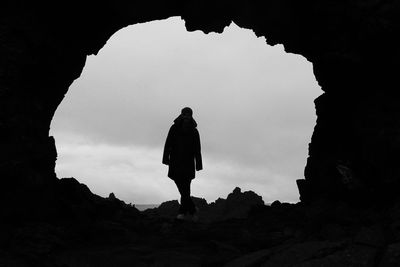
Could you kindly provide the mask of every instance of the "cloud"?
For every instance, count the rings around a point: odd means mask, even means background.
[[[105,197],[113,192],[120,198],[128,203],[138,204],[155,203],[160,203],[167,200],[178,199],[179,195],[174,183],[167,176],[167,166],[161,164],[162,148],[156,149],[147,147],[129,146],[131,147],[113,146],[92,142],[81,136],[64,135],[59,137],[58,148],[58,153],[63,155],[58,161],[56,170],[59,177],[74,177],[89,186],[93,192]],[[197,172],[197,176],[193,182],[192,191],[193,195],[205,198],[210,202],[220,197],[226,197],[237,185],[244,190],[252,190],[263,196],[265,202],[271,202],[278,198],[288,201],[297,201],[297,195],[292,193],[295,189],[295,184],[292,177],[286,177],[265,168],[244,168],[225,162],[205,159],[204,164],[205,168],[202,172]]]
[[[155,164],[159,162],[159,151],[163,145],[170,125],[183,106],[193,107],[201,136],[203,155],[216,178],[217,188],[226,194],[232,190],[231,185],[222,181],[230,180],[238,182],[245,178],[249,186],[256,186],[268,194],[277,198],[293,199],[297,196],[294,180],[302,177],[307,155],[307,147],[315,122],[313,99],[321,93],[313,76],[311,64],[299,56],[285,53],[282,46],[269,47],[263,38],[257,38],[251,31],[242,29],[233,24],[222,34],[204,34],[200,32],[187,33],[183,22],[178,17],[167,20],[131,26],[116,33],[98,55],[89,57],[81,77],[75,81],[56,113],[50,132],[55,136],[60,156],[57,169],[64,175],[88,177],[87,183],[96,183],[96,190],[105,195],[119,179],[126,182],[130,193],[123,191],[127,199],[136,194],[148,202],[155,195],[145,196],[140,179],[130,177],[150,177],[157,181],[146,186],[156,189],[161,183],[157,177],[165,175]],[[65,136],[83,138],[88,146],[74,147],[74,140],[62,141]],[[197,183],[204,192],[215,192],[207,185],[215,182],[208,175],[208,184]],[[85,166],[87,160],[97,160],[96,165]],[[160,193],[163,198],[174,196],[172,188],[170,194]],[[279,189],[273,193],[270,188],[270,182]],[[98,179],[103,179],[108,186],[97,184]],[[114,178],[105,178],[106,173]],[[108,183],[104,179],[115,179]],[[82,162],[77,162],[75,158],[80,158]],[[142,166],[151,166],[148,170]],[[131,183],[132,179],[139,184]],[[209,198],[216,196],[210,193]],[[76,173],[86,169],[84,173]]]

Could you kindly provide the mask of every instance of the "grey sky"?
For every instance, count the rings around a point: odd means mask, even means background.
[[[121,30],[112,37],[98,55],[89,57],[81,77],[75,81],[56,113],[50,133],[55,136],[59,155],[56,169],[59,177],[73,176],[85,183],[97,194],[106,195],[112,191],[126,202],[139,203],[157,203],[178,197],[174,184],[166,177],[167,167],[161,164],[162,149],[168,129],[183,106],[190,106],[199,125],[205,169],[199,173],[193,185],[193,194],[212,201],[219,197],[224,197],[236,186],[259,193],[266,202],[278,199],[285,201],[298,201],[295,179],[302,178],[307,154],[307,148],[315,122],[313,99],[321,93],[312,73],[312,65],[301,56],[285,53],[282,46],[269,47],[263,38],[257,38],[251,31],[242,29],[233,24],[221,34],[204,34],[198,31],[190,33],[185,30],[183,21],[179,18],[172,18],[167,20],[131,26]]]

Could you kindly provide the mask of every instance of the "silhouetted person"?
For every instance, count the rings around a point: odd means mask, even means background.
[[[165,144],[162,163],[168,165],[169,165],[168,175],[176,184],[181,196],[181,204],[179,210],[178,219],[183,219],[186,214],[194,215],[196,211],[196,208],[190,196],[190,186],[191,182],[195,177],[195,170],[199,171],[202,170],[202,164],[201,149],[199,133],[197,129],[197,124],[192,116],[193,113],[191,108],[186,107],[182,109],[181,114],[174,120],[174,124],[170,128]]]

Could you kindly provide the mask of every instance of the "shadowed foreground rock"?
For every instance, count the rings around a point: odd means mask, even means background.
[[[3,0],[0,9],[0,183],[0,266],[221,266],[378,266],[399,266],[400,244],[400,181],[400,140],[398,73],[400,58],[400,5],[398,1],[299,1],[295,0],[237,1],[158,1],[53,1]],[[312,136],[304,179],[298,181],[302,204],[276,204],[253,209],[247,219],[232,219],[209,223],[179,223],[167,218],[145,215],[114,198],[104,199],[92,194],[87,187],[72,180],[57,180],[54,170],[57,155],[54,138],[49,136],[50,123],[55,112],[72,82],[80,76],[88,55],[96,54],[116,31],[129,25],[167,18],[180,15],[188,31],[220,32],[232,22],[243,28],[250,29],[258,36],[265,36],[269,45],[282,44],[287,52],[302,55],[313,64],[314,74],[324,93],[315,100],[317,122]]]
[[[275,202],[270,206],[260,205],[261,198],[252,192],[241,193],[237,187],[227,198],[205,206],[211,210],[219,205],[228,207],[233,203],[238,206],[249,206],[248,199],[253,199],[257,204],[250,209],[245,217],[229,212],[225,213],[228,219],[216,216],[215,219],[196,223],[185,221],[179,221],[151,212],[138,212],[134,207],[119,200],[113,195],[108,198],[102,198],[91,193],[87,187],[70,178],[60,180],[60,189],[58,194],[60,213],[65,212],[62,220],[37,220],[14,222],[0,221],[0,266],[37,267],[82,267],[172,266],[297,266],[400,266],[400,200],[385,208],[377,205],[363,206],[351,206],[345,202],[318,201],[308,205],[300,203],[294,204]]]
[[[3,192],[3,197],[7,195],[7,200],[0,203],[2,221],[7,221],[16,223],[44,221],[48,222],[69,221],[86,221],[102,219],[113,219],[119,216],[125,216],[125,212],[130,216],[135,214],[138,215],[139,211],[135,208],[115,198],[102,198],[92,193],[86,185],[79,183],[75,178],[67,178],[59,179],[55,178],[54,180],[48,183],[34,186],[29,185],[24,187],[19,187],[14,191]],[[15,197],[12,193],[16,193]]]

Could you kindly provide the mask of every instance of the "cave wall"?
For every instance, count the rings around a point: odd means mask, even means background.
[[[265,36],[269,45],[283,44],[286,51],[302,55],[313,64],[315,76],[324,93],[315,100],[317,121],[309,148],[309,155],[305,172],[305,180],[298,181],[302,201],[311,201],[320,197],[347,198],[357,192],[367,196],[391,192],[395,195],[398,188],[400,145],[400,134],[397,76],[400,62],[399,43],[395,38],[400,31],[400,2],[387,0],[356,0],[298,1],[294,0],[216,1],[183,0],[167,1],[158,0],[146,1],[115,0],[107,3],[90,0],[51,1],[5,0],[0,5],[0,184],[8,192],[1,197],[17,199],[14,195],[25,195],[34,196],[32,189],[39,190],[57,181],[54,169],[57,156],[54,139],[49,136],[50,123],[56,109],[67,92],[70,85],[81,73],[88,55],[95,54],[102,48],[113,33],[129,25],[180,16],[184,19],[188,31],[220,32],[232,22],[241,27],[253,30],[257,36]],[[345,179],[337,170],[338,162],[350,170],[349,179]]]

